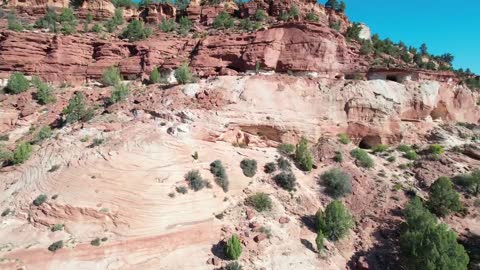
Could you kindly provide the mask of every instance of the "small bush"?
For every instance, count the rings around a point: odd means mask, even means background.
[[[239,26],[240,28],[245,30],[247,31],[251,31],[258,30],[261,26],[262,25],[258,22],[254,22],[252,21],[248,18],[241,20]]]
[[[387,151],[388,150],[388,146],[383,144],[380,144],[373,147],[372,151],[375,153],[382,153]]]
[[[413,150],[411,146],[403,144],[401,146],[400,144],[397,148],[398,151],[405,153],[409,152]]]
[[[229,263],[225,266],[226,270],[241,270],[243,269],[241,265],[238,262],[234,261],[236,262],[231,262]]]
[[[316,245],[317,247],[317,251],[320,252],[323,250],[324,246],[324,241],[325,237],[322,232],[323,231],[318,231],[317,236],[315,240]]]
[[[1,214],[2,217],[4,217],[10,214],[11,213],[11,209],[10,208],[6,208]]]
[[[326,188],[327,193],[334,198],[342,197],[352,192],[352,186],[351,177],[346,173],[340,170],[335,168],[325,172],[320,177],[322,183]]]
[[[221,161],[220,160],[216,160],[210,164],[210,171],[214,176],[215,178],[215,182],[222,188],[224,192],[227,192],[229,188],[229,182],[228,177],[226,173],[226,171]]]
[[[100,246],[101,242],[100,238],[96,238],[89,243],[93,246]]]
[[[150,83],[153,84],[160,83],[161,81],[161,75],[158,69],[158,68],[155,67],[151,72],[149,78]]]
[[[257,161],[252,159],[245,159],[241,161],[240,166],[242,169],[244,175],[248,177],[252,177],[256,174],[257,168]]]
[[[18,72],[15,72],[10,76],[5,89],[7,93],[13,94],[17,94],[26,91],[29,87],[30,83],[29,82],[23,74]]]
[[[446,216],[452,212],[457,212],[462,209],[462,205],[460,201],[459,194],[453,189],[453,185],[451,181],[448,177],[441,177],[435,181],[430,188],[430,198],[428,202],[429,209],[435,214],[440,217]]]
[[[38,206],[42,205],[43,203],[47,201],[48,197],[46,196],[48,195],[42,194],[38,196],[34,199],[33,204],[33,205]]]
[[[195,151],[193,155],[192,154],[192,158],[195,160],[198,160],[199,159],[199,155],[197,151]]]
[[[336,200],[327,205],[324,213],[320,208],[316,213],[315,218],[317,229],[317,231],[322,232],[326,238],[332,241],[337,241],[345,237],[350,229],[353,227],[353,220],[351,215],[348,210],[341,201]]]
[[[64,224],[54,224],[56,225],[52,226],[51,231],[53,232],[58,231],[62,231],[64,228]]]
[[[92,32],[97,33],[101,33],[103,28],[101,24],[94,24],[91,29]]]
[[[193,76],[187,64],[183,64],[183,65],[176,69],[174,73],[174,75],[176,79],[179,84],[184,84],[188,83],[193,82]]]
[[[159,26],[159,27],[161,31],[166,33],[173,32],[176,28],[176,24],[174,19],[171,19],[163,18]]]
[[[223,11],[221,12],[220,12],[214,20],[213,25],[214,28],[221,29],[228,29],[234,26],[234,20],[227,12]]]
[[[336,151],[333,160],[334,158],[334,161],[339,163],[343,162],[343,156],[341,152],[337,151]]]
[[[277,164],[280,169],[284,171],[290,171],[291,169],[291,163],[285,158],[281,157],[277,159]]]
[[[368,154],[365,150],[357,148],[351,151],[351,155],[356,159],[357,163],[360,167],[367,168],[373,168],[374,166],[374,162],[373,160]]]
[[[430,154],[435,155],[442,155],[444,153],[444,149],[443,146],[437,144],[433,144],[429,146],[428,151]]]
[[[396,160],[395,156],[389,156],[387,159],[388,162],[392,163],[396,161]]]
[[[45,126],[40,129],[40,130],[37,134],[34,140],[34,143],[37,144],[51,137],[53,133],[51,128],[49,126]]]
[[[51,244],[48,248],[48,250],[52,252],[56,252],[59,249],[63,248],[64,244],[63,245],[63,240],[62,240],[55,242]]]
[[[295,188],[296,182],[296,178],[293,173],[289,172],[290,173],[285,172],[282,172],[274,177],[274,180],[279,186],[288,191],[293,191]]]
[[[470,193],[475,196],[477,196],[480,192],[480,169],[478,169],[469,174],[461,175],[457,176],[454,178],[454,182],[458,185],[464,188]]]
[[[265,13],[266,12],[260,9],[257,9],[254,16],[255,18],[255,20],[260,21],[265,21],[267,18],[267,14]]]
[[[350,139],[346,133],[342,133],[338,135],[338,138],[339,142],[346,145],[350,143]]]
[[[406,159],[411,160],[417,160],[418,156],[418,154],[414,151],[412,150],[407,152],[403,155]]]
[[[265,164],[264,168],[264,172],[270,174],[276,171],[277,168],[275,163],[273,162],[268,162],[270,163]]]
[[[272,206],[272,201],[268,195],[268,194],[261,192],[248,197],[247,202],[248,204],[252,206],[259,212],[268,211],[266,210],[271,210]]]
[[[7,29],[10,30],[17,32],[23,31],[24,27],[23,27],[22,23],[17,20],[16,15],[13,11],[12,13],[9,13],[7,17],[7,23],[8,21]]]
[[[313,158],[308,148],[308,142],[306,138],[302,137],[299,143],[296,148],[295,156],[295,160],[298,164],[300,169],[308,172],[312,170],[313,164]]]
[[[120,83],[116,85],[112,91],[111,95],[109,99],[109,103],[112,104],[113,104],[124,101],[126,100],[130,92],[129,87],[127,84]]]
[[[53,94],[53,89],[47,84],[40,81],[36,84],[37,89],[36,98],[39,104],[44,105],[51,103],[55,103],[56,102],[56,98]]]
[[[113,66],[110,67],[106,69],[102,76],[102,84],[106,86],[114,86],[120,83],[121,79],[121,75],[119,70],[117,67]]]
[[[305,19],[306,17],[306,20],[313,22],[318,22],[319,18],[315,13],[311,12],[310,12],[306,15]]]
[[[187,187],[183,186],[178,186],[180,187],[176,187],[176,191],[181,194],[185,194],[189,192],[188,191]]]
[[[178,33],[183,36],[187,35],[190,31],[192,27],[192,23],[188,18],[187,16],[182,16],[179,20],[179,26]]]
[[[152,34],[152,30],[149,28],[144,26],[143,22],[142,22],[138,20],[132,20],[123,31],[121,35],[119,36],[123,39],[127,39],[132,42],[142,40],[147,38]]]
[[[85,103],[85,97],[83,93],[78,92],[69,100],[69,104],[63,109],[62,113],[64,116],[64,122],[68,124],[68,123],[72,123],[80,121],[83,122],[89,121],[94,115],[93,109],[87,107]]]
[[[191,189],[195,191],[198,191],[204,188],[205,186],[205,182],[201,176],[199,171],[197,170],[192,170],[185,175],[185,179],[188,183]]]
[[[242,249],[240,241],[237,235],[232,235],[230,239],[227,242],[225,248],[225,253],[228,258],[232,260],[237,260],[240,256],[242,252]]]
[[[295,151],[295,145],[291,144],[282,144],[278,146],[277,149],[280,154],[286,155],[290,155],[294,153]]]
[[[32,150],[32,146],[28,143],[20,143],[16,148],[13,154],[12,161],[13,164],[21,164],[28,160],[31,154]]]

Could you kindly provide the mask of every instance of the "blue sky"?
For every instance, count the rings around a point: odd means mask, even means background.
[[[383,38],[389,38],[396,42],[401,40],[408,45],[419,47],[422,43],[426,43],[431,54],[442,54],[450,51],[455,57],[454,68],[469,68],[474,72],[480,75],[480,0],[371,0],[345,0],[347,5],[347,14],[352,22],[365,22],[371,29],[373,33],[377,33]],[[323,5],[326,0],[319,0]]]

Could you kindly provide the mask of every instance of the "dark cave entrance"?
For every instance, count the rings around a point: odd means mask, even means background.
[[[360,142],[359,145],[360,148],[365,149],[371,149],[376,146],[382,143],[380,136],[376,135],[368,135],[364,137],[363,137]]]
[[[399,78],[395,75],[387,75],[386,78],[386,80],[390,81],[399,82]]]

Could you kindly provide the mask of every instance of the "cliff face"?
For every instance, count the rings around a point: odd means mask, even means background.
[[[82,82],[88,79],[98,79],[106,67],[118,64],[124,78],[135,78],[148,76],[149,72],[155,67],[163,69],[171,69],[183,63],[190,63],[191,68],[201,76],[211,76],[253,70],[259,62],[261,69],[281,72],[296,71],[318,72],[324,76],[332,78],[350,71],[366,69],[366,65],[346,43],[342,35],[325,26],[307,23],[290,23],[276,26],[264,31],[252,33],[217,33],[202,39],[192,39],[159,33],[144,41],[132,43],[116,40],[107,41],[99,39],[94,35],[63,36],[44,33],[17,33],[9,31],[0,32],[0,76],[6,77],[13,71],[19,71],[28,74],[38,74],[47,81],[61,82],[65,81]]]

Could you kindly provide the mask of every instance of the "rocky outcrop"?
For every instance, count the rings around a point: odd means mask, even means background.
[[[87,14],[92,14],[95,19],[100,20],[105,20],[110,18],[113,17],[114,12],[115,10],[115,6],[110,1],[106,0],[84,0],[80,8],[76,11],[77,17],[82,18],[86,18]]]
[[[342,76],[347,72],[362,69],[361,59],[348,48],[342,35],[322,25],[309,23],[288,23],[251,34],[226,34],[209,36],[199,44],[197,56],[193,58],[192,65],[197,70],[199,74],[205,76],[214,75],[218,68],[224,68],[242,72],[255,69],[258,62],[261,69],[282,72],[315,72],[332,78],[338,75]]]
[[[293,71],[318,73],[328,77],[343,76],[343,73],[361,69],[366,65],[347,45],[342,35],[324,26],[309,23],[299,24],[289,23],[253,33],[220,33],[209,36],[203,40],[183,38],[172,34],[159,33],[147,40],[133,43],[116,40],[102,40],[93,35],[62,36],[43,33],[17,33],[9,31],[0,32],[0,78],[7,78],[11,72],[18,71],[28,74],[36,74],[49,81],[57,82],[70,81],[74,83],[99,78],[105,68],[112,65],[118,65],[123,76],[131,79],[147,76],[153,68],[170,69],[187,62],[201,76],[208,76],[232,74],[254,70],[258,62],[261,69],[282,72]]]
[[[40,7],[41,8],[45,8],[49,7],[56,8],[69,7],[70,1],[68,0],[31,0],[27,1],[17,0],[10,0],[8,1],[7,2],[7,6],[10,7],[19,7],[36,8]]]
[[[148,7],[143,9],[140,13],[139,15],[145,22],[150,23],[159,23],[164,19],[171,19],[171,18],[175,19],[177,10],[175,6],[171,4],[165,3],[154,3],[149,5],[148,6]]]

